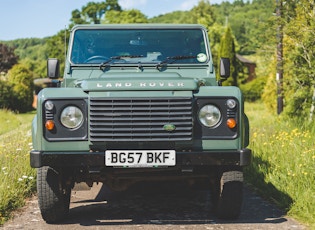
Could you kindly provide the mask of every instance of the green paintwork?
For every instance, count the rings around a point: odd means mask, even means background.
[[[138,65],[115,66],[102,70],[96,65],[75,65],[70,62],[70,57],[68,56],[66,62],[64,76],[61,84],[61,88],[47,88],[41,91],[38,96],[38,105],[37,114],[33,121],[32,127],[33,145],[35,150],[63,152],[89,151],[91,144],[89,140],[79,141],[50,142],[43,138],[43,122],[42,105],[45,100],[50,99],[85,99],[88,101],[89,97],[137,98],[184,97],[198,98],[221,97],[230,97],[237,98],[239,102],[239,116],[242,120],[238,123],[240,131],[238,138],[231,140],[200,140],[196,139],[186,143],[175,143],[175,147],[181,146],[194,148],[202,150],[238,150],[244,148],[248,145],[248,137],[249,127],[248,120],[244,112],[243,98],[240,89],[236,87],[224,87],[218,86],[215,75],[212,59],[210,58],[204,63],[179,65],[174,66],[169,65],[159,69],[154,65],[143,65],[139,67]],[[128,29],[132,27],[135,29],[139,28],[143,29],[148,28],[157,30],[161,28],[173,29],[186,28],[200,29],[204,31],[207,50],[211,58],[208,38],[206,36],[207,33],[204,27],[197,25],[155,25],[135,24],[133,25],[80,25],[73,28],[72,32],[82,29]],[[163,125],[163,129],[167,132],[175,131],[176,126],[172,123]],[[73,42],[73,32],[70,37],[69,52],[71,51]],[[200,82],[205,86],[199,86]]]

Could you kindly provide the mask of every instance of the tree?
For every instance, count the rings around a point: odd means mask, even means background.
[[[261,96],[262,100],[263,101],[266,108],[271,112],[275,114],[276,114],[277,110],[277,84],[275,76],[276,76],[276,66],[277,64],[276,55],[271,54],[268,59],[264,60],[266,64],[265,71],[268,75],[266,76],[267,78],[266,84],[265,84],[263,92]]]
[[[48,56],[48,58],[57,58],[60,62],[61,73],[63,73],[65,65],[65,56],[69,39],[69,35],[68,30],[61,30],[55,35],[47,39],[47,47],[46,51]],[[45,62],[46,64],[46,59]]]
[[[253,54],[257,52],[266,41],[264,36],[266,29],[262,27],[264,27],[267,20],[271,17],[274,10],[275,0],[256,0],[250,1],[246,0],[238,0],[231,3],[223,2],[219,5],[217,4],[213,6],[216,18],[215,22],[221,25],[229,24],[232,30],[238,44],[240,44],[240,48],[239,53],[243,55]]]
[[[230,71],[232,78],[230,78],[223,84],[226,85],[231,85],[236,86],[238,85],[237,80],[237,62],[235,48],[235,41],[232,34],[231,28],[228,26],[224,34],[221,39],[219,53],[219,57],[220,57],[218,61],[220,61],[220,58],[229,58],[230,60],[231,65],[230,66]]]
[[[167,13],[162,15],[158,15],[158,16],[148,19],[149,21],[149,23],[187,23],[189,20],[190,16],[190,12],[188,11],[173,11],[175,12]]]
[[[213,7],[211,5],[209,1],[205,0],[200,0],[197,6],[193,7],[190,13],[190,17],[191,23],[196,23],[201,24],[207,27],[209,27],[213,25],[216,20]]]
[[[48,57],[47,54],[47,47],[46,42],[48,38],[24,38],[20,39],[17,39],[9,41],[5,41],[4,44],[15,48],[14,51],[15,55],[19,57],[19,63],[22,64],[26,65],[28,69],[32,71],[36,76],[45,76],[47,71],[46,70],[46,61]]]
[[[116,24],[125,23],[148,23],[148,21],[147,17],[138,10],[133,9],[131,10],[123,11],[119,11],[113,10],[109,11],[105,16],[105,20],[103,21],[106,23],[118,23]]]
[[[286,57],[286,61],[284,69],[285,75],[285,82],[286,90],[285,94],[286,104],[284,111],[286,114],[292,117],[308,118],[311,111],[311,107],[315,105],[314,98],[312,101],[315,83],[315,52],[314,48],[315,44],[315,18],[314,11],[315,5],[314,0],[311,1],[307,0],[300,0],[298,1],[286,2],[286,14],[284,30],[286,36],[284,40],[284,56]]]
[[[118,5],[118,0],[106,0],[103,2],[98,3],[92,2],[87,3],[87,5],[83,6],[81,11],[77,10],[72,11],[72,16],[71,21],[75,24],[100,24],[103,17],[108,11],[113,10],[117,11],[121,11],[121,8],[119,4]]]
[[[80,10],[76,9],[74,10],[73,10],[71,14],[72,14],[72,16],[70,20],[73,24],[85,24],[87,23],[85,19],[81,16],[81,14]]]
[[[14,48],[8,46],[4,44],[0,43],[0,73],[2,72],[6,72],[14,65],[18,62],[18,58],[14,53]]]

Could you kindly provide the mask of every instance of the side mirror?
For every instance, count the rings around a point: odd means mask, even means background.
[[[55,58],[48,58],[47,63],[47,74],[48,78],[53,79],[59,78],[60,74],[60,69],[59,60]]]
[[[225,80],[230,76],[230,62],[229,58],[221,58],[220,61],[220,74],[221,78],[224,78],[220,81]]]

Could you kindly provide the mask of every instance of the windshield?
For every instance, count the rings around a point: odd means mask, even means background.
[[[123,63],[156,63],[178,64],[205,63],[208,59],[206,49],[206,45],[204,39],[204,35],[201,29],[77,29],[74,35],[70,59],[73,64],[97,64],[108,63],[112,64]],[[165,61],[167,60],[174,60],[172,61]]]

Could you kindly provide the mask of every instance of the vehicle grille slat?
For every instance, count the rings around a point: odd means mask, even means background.
[[[96,122],[98,125],[100,122],[104,122],[104,123],[108,122],[112,123],[114,122],[113,120],[114,118],[116,123],[118,121],[120,122],[129,123],[134,123],[138,121],[140,121],[148,123],[152,123],[152,122],[156,123],[160,121],[161,123],[165,122],[165,120],[169,120],[169,117],[164,117],[164,119],[159,117],[158,118],[146,117],[138,117],[130,119],[123,117],[119,117],[113,116],[115,117],[108,117],[102,118],[96,117],[93,118],[93,122]],[[174,122],[181,123],[187,121],[191,124],[190,120],[189,120],[182,118],[173,118],[172,121]],[[92,124],[92,121],[91,122]]]
[[[135,128],[133,127],[128,129],[126,128],[122,128],[102,127],[98,127],[96,128],[92,127],[91,130],[92,131],[96,133],[99,132],[103,133],[106,132],[106,133],[113,132],[118,132],[116,133],[128,131],[131,132],[143,131],[143,128]],[[159,132],[163,134],[164,134],[165,131],[161,128],[160,127],[156,128],[150,128],[151,132]],[[177,128],[177,131],[187,130],[190,131],[191,129],[191,127],[179,127],[181,128]],[[106,129],[106,131],[103,130]]]
[[[90,140],[93,142],[116,141],[186,141],[192,139],[193,124],[192,119],[192,98],[152,98],[148,99],[142,98],[135,98],[131,99],[127,98],[90,98]],[[163,127],[166,125],[171,125],[175,126],[175,130],[167,130]]]
[[[122,107],[112,108],[112,111],[122,112],[127,111],[144,111],[148,108],[146,107],[129,107],[126,106]],[[163,107],[150,107],[150,109],[152,112],[155,111],[168,111],[167,108]],[[178,110],[181,111],[186,109],[188,107],[175,107],[175,106],[171,109],[174,111]],[[97,107],[93,110],[97,111],[101,111],[104,109],[101,107]]]

